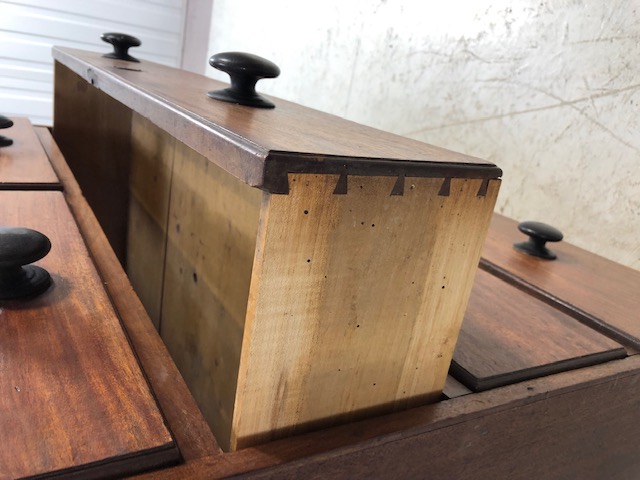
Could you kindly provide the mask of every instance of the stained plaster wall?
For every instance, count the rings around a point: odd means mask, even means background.
[[[253,52],[277,62],[283,72],[278,79],[259,82],[260,91],[389,131],[490,160],[505,170],[497,210],[517,220],[536,219],[561,228],[567,241],[639,270],[640,264],[640,0],[530,1],[450,0],[446,2],[413,1],[327,0],[320,2],[276,0],[214,0],[209,53],[234,50]],[[227,82],[226,75],[207,68],[207,74]]]

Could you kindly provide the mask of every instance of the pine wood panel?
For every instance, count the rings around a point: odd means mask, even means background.
[[[487,236],[481,267],[517,285],[533,295],[555,305],[562,310],[623,343],[640,349],[640,311],[638,307],[638,297],[640,290],[640,272],[616,263],[572,245],[566,241],[548,245],[559,257],[553,261],[547,261],[523,254],[512,248],[513,243],[522,241],[527,238],[517,230],[517,221],[495,214]],[[564,232],[566,238],[570,239],[570,232]]]
[[[126,261],[127,216],[129,197],[130,143],[132,111],[65,67],[55,63],[54,124],[53,134],[59,147],[86,197],[120,262],[124,265]]]
[[[61,193],[57,192],[15,192],[1,192],[0,223],[34,228],[46,234],[52,241],[52,251],[39,263],[51,273],[54,284],[44,295],[28,301],[2,302],[0,310],[0,363],[2,390],[6,393],[0,397],[0,428],[6,443],[0,451],[0,471],[9,478],[37,475],[69,474],[73,471],[78,477],[120,475],[177,462],[179,454],[108,298]]]
[[[443,179],[411,178],[403,196],[389,196],[395,179],[387,177],[353,177],[347,195],[334,195],[338,176],[301,174],[290,176],[291,194],[265,197],[252,277],[235,406],[231,447],[239,448],[304,429],[435,400],[440,396],[445,379],[499,184],[492,180],[486,197],[477,196],[481,180],[452,179],[450,196],[439,195]]]
[[[61,189],[60,181],[53,170],[46,155],[41,146],[28,118],[16,117],[12,118],[14,125],[8,129],[3,129],[0,133],[12,139],[13,145],[0,148],[0,189]]]
[[[247,186],[183,144],[176,142],[168,227],[168,236],[161,320],[161,335],[207,420],[212,427],[221,446],[228,448],[243,331],[259,217],[262,192]]]
[[[127,236],[127,253],[126,270],[132,284],[145,307],[156,328],[160,330],[162,294],[166,248],[167,228],[171,180],[176,140],[164,133],[140,115],[134,114],[132,120],[130,190]]]
[[[622,346],[565,314],[486,272],[478,271],[454,354],[450,372],[475,392],[562,371],[586,366],[626,356],[626,352]]]

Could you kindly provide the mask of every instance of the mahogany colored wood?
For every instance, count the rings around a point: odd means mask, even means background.
[[[0,148],[0,190],[16,189],[45,190],[58,190],[62,188],[59,180],[55,174],[44,151],[42,150],[29,119],[18,117],[12,118],[14,125],[8,129],[3,131],[3,135],[9,136],[13,141],[13,145]]]
[[[174,463],[179,460],[179,452],[162,416],[95,269],[62,194],[57,192],[3,191],[0,195],[0,223],[34,228],[48,236],[53,244],[50,253],[38,263],[52,275],[54,285],[39,297],[24,301],[5,301],[0,304],[0,382],[3,393],[0,397],[0,429],[5,443],[0,451],[0,472],[10,478],[38,475],[49,476],[67,475],[72,478],[102,477],[129,474]]]
[[[77,223],[80,232],[103,281],[105,288],[119,315],[130,341],[177,443],[184,461],[187,462],[221,452],[217,443],[157,332],[130,284],[95,216],[86,201],[66,162],[48,130],[44,128],[36,128],[36,132],[56,172],[65,186],[64,195]]]
[[[200,75],[149,62],[142,62],[134,66],[126,62],[105,58],[98,53],[55,47],[52,53],[57,64],[62,64],[84,80],[150,120],[171,135],[251,186],[261,187],[274,193],[286,193],[287,173],[344,173],[360,175],[416,176],[478,178],[498,178],[502,172],[491,163],[357,124],[335,116],[311,110],[283,100],[277,100],[275,109],[258,109],[216,101],[207,97],[207,92],[224,88],[224,84]],[[75,173],[64,141],[60,146]],[[56,98],[56,103],[63,101],[68,109],[72,98]],[[57,131],[58,114],[55,119]]]
[[[554,308],[484,271],[478,271],[454,355],[451,370],[452,375],[475,392],[570,369],[578,368],[626,356],[626,350],[620,345]]]
[[[524,240],[524,236],[517,230],[517,222],[495,213],[487,236],[480,267],[506,280],[577,318],[588,325],[625,344],[640,348],[640,310],[638,306],[640,291],[640,272],[613,262],[563,241],[550,246],[559,258],[550,261],[526,255],[512,248],[513,243]]]

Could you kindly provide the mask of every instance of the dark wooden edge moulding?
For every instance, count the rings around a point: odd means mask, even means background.
[[[405,160],[396,160],[372,158],[360,158],[329,156],[282,152],[271,152],[265,162],[264,183],[261,188],[271,193],[282,194],[289,194],[288,174],[303,173],[328,175],[337,174],[341,176],[335,192],[339,194],[346,194],[348,176],[389,176],[399,178],[389,195],[402,195],[404,190],[403,182],[408,178],[413,177],[444,178],[447,183],[452,178],[477,179],[485,180],[478,192],[478,196],[486,196],[488,180],[500,178],[503,172],[499,167],[476,164],[459,164],[440,162],[420,162]],[[442,188],[441,195],[449,196],[449,188]]]
[[[63,186],[60,184],[37,184],[15,183],[10,182],[4,183],[0,182],[0,190],[11,191],[63,191]]]

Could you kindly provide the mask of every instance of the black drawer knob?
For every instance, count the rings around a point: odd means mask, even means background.
[[[111,44],[114,48],[113,52],[103,55],[103,57],[128,61],[133,62],[139,62],[139,60],[129,55],[128,51],[130,47],[137,47],[141,45],[141,41],[137,38],[127,34],[119,33],[105,33],[101,35],[101,39],[105,42]]]
[[[13,121],[7,117],[3,115],[0,115],[0,129],[4,129],[9,128],[13,126]]]
[[[0,300],[8,300],[35,296],[44,292],[51,284],[51,277],[45,269],[31,264],[47,255],[51,248],[50,240],[43,234],[37,231],[26,228],[16,227],[0,227]]]
[[[0,129],[4,129],[9,128],[13,126],[13,121],[6,116],[0,115]],[[4,147],[9,146],[13,144],[13,140],[7,137],[0,135],[0,147]]]
[[[549,225],[539,222],[527,221],[519,224],[518,227],[521,232],[529,236],[529,241],[514,244],[514,248],[529,255],[545,259],[552,260],[558,257],[546,247],[546,242],[560,242],[563,238],[563,234],[557,229]]]
[[[229,74],[231,83],[230,88],[209,92],[208,96],[221,101],[260,108],[275,108],[274,104],[256,92],[255,87],[257,81],[263,78],[276,78],[280,73],[279,67],[272,62],[256,55],[240,52],[226,52],[216,54],[210,57],[209,63],[212,67]]]

